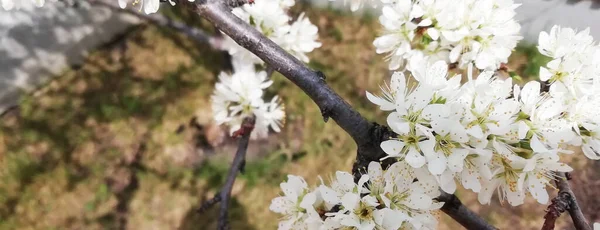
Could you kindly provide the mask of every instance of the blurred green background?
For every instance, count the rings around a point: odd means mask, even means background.
[[[0,229],[215,229],[218,209],[213,207],[200,216],[196,211],[202,201],[212,197],[224,181],[236,144],[223,129],[213,123],[209,99],[218,73],[227,66],[225,56],[204,44],[198,44],[170,29],[144,24],[135,27],[112,42],[94,51],[83,65],[73,67],[39,89],[21,99],[19,106],[0,117]],[[325,124],[316,105],[300,90],[278,73],[271,78],[276,82],[269,90],[268,95],[278,94],[283,100],[287,114],[285,127],[281,133],[270,135],[268,139],[250,142],[246,173],[239,176],[234,187],[230,216],[233,229],[275,229],[279,217],[268,209],[271,199],[279,194],[279,184],[290,174],[302,175],[312,185],[318,184],[318,174],[327,179],[337,170],[350,170],[355,156],[356,147],[351,138],[332,121]],[[322,47],[311,53],[310,67],[326,74],[328,84],[368,119],[384,124],[386,115],[366,100],[365,90],[378,92],[378,85],[390,75],[382,55],[377,55],[372,43],[380,27],[375,16],[367,14],[359,17],[330,9],[316,9],[298,4],[293,11],[297,14],[303,10],[318,28]],[[479,206],[474,193],[459,191],[459,195],[471,208],[502,229],[541,229],[545,207],[530,199],[522,206],[515,208],[495,202],[490,206]],[[599,221],[600,200],[596,198],[600,190],[600,164],[586,159],[580,153],[564,159],[575,168],[573,186],[589,219]],[[534,78],[547,60],[541,57],[533,45],[518,46],[509,66],[525,80]],[[211,31],[211,26],[196,15],[165,8],[163,14]],[[456,229],[461,227],[440,213],[441,229]],[[565,214],[559,221],[559,226],[570,229],[569,218]]]

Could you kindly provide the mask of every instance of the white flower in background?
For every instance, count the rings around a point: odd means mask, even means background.
[[[305,54],[311,52],[315,49],[321,47],[321,43],[316,41],[318,38],[318,28],[311,23],[309,19],[304,17],[304,12],[290,25],[285,25],[277,30],[277,33],[282,33],[282,35],[276,37],[275,43],[276,42],[284,49],[302,61],[308,64],[309,59]]]
[[[308,62],[309,60],[306,54],[321,46],[321,43],[317,42],[318,36],[318,28],[309,21],[302,13],[293,23],[288,13],[289,8],[295,4],[295,0],[255,0],[253,4],[248,4],[232,9],[232,12],[241,19],[248,23],[285,50],[304,62]],[[227,50],[232,57],[253,63],[260,64],[264,63],[259,58],[239,45],[231,38],[227,37],[224,42],[222,49]]]
[[[0,0],[0,3],[3,9],[8,11],[9,10],[16,9],[20,9],[21,8],[22,4],[26,4],[25,2],[28,0]],[[45,0],[32,0],[30,1],[34,6],[39,7],[40,7],[44,6],[45,2]]]
[[[543,54],[549,57],[556,58],[560,58],[565,56],[571,53],[575,53],[585,51],[593,42],[593,38],[589,34],[589,28],[585,30],[578,32],[571,28],[563,28],[557,25],[556,25],[551,28],[550,34],[544,31],[540,32],[538,43],[538,50]]]
[[[238,66],[236,72],[231,75],[223,72],[219,75],[219,80],[215,87],[215,91],[211,98],[213,114],[218,125],[227,124],[230,128],[230,133],[237,131],[241,126],[245,117],[256,116],[255,129],[250,136],[254,139],[267,137],[269,127],[278,132],[285,116],[282,106],[279,105],[278,98],[274,97],[272,101],[268,103],[263,101],[263,90],[273,83],[268,79],[265,71],[256,72],[251,64],[244,66]]]
[[[599,87],[598,83],[600,74],[600,48],[589,34],[589,29],[577,32],[576,30],[569,28],[563,28],[559,26],[555,26],[551,29],[550,34],[544,32],[540,32],[538,49],[541,53],[553,59],[544,67],[540,67],[540,80],[547,81],[552,84],[550,88],[550,93],[554,95],[565,94],[565,98],[570,104],[572,100],[577,100],[585,95],[590,95],[597,94]]]
[[[521,38],[518,34],[520,26],[513,18],[515,14],[514,10],[518,5],[509,0],[464,0],[452,2],[440,0],[412,1],[407,0],[398,1],[382,1],[384,4],[380,21],[384,28],[384,33],[374,41],[378,53],[388,53],[387,57],[390,62],[389,66],[390,70],[401,69],[414,58],[432,61],[443,60],[449,64],[454,63],[460,68],[466,68],[470,62],[479,69],[492,70],[498,69],[501,63],[506,63],[511,52]]]
[[[413,19],[422,16],[422,11],[419,6],[413,4],[411,0],[401,0],[399,1],[395,1],[394,4],[385,5],[382,9],[382,14],[379,19],[384,28],[384,32],[382,36],[375,39],[373,43],[377,49],[376,52],[380,54],[385,53],[389,53],[387,57],[390,61],[389,66],[389,70],[396,70],[406,65],[405,60],[409,58],[413,53],[413,49],[411,44],[416,35],[417,24],[413,23]]]
[[[269,128],[276,132],[280,132],[281,131],[280,127],[284,126],[285,118],[284,106],[280,104],[278,96],[272,98],[271,103],[265,103],[254,113],[256,117],[255,124],[256,124],[253,133],[256,132],[258,137],[266,137],[268,134]]]
[[[119,6],[124,9],[125,8],[130,4],[134,6],[139,5],[139,9],[144,11],[144,13],[149,14],[158,12],[160,5],[160,0],[118,0]]]
[[[352,12],[354,12],[361,8],[362,8],[365,3],[365,1],[371,2],[372,0],[344,0],[344,3],[345,5],[350,1],[350,8]],[[334,0],[329,0],[332,1],[336,1]],[[368,2],[367,4],[369,4]]]
[[[130,5],[134,6],[139,5],[139,10],[141,11],[142,10],[147,14],[157,13],[159,9],[160,5],[160,0],[118,0],[118,3],[120,7],[124,9],[125,8],[129,5]],[[177,3],[173,0],[168,0],[169,3],[173,6]],[[196,0],[187,0],[190,2],[194,2]]]

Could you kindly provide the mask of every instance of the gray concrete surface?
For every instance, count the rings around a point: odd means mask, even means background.
[[[48,3],[42,8],[35,8],[27,0],[21,10],[5,11],[0,7],[0,113],[11,106],[17,104],[20,93],[32,90],[53,76],[59,74],[71,65],[83,62],[88,51],[101,44],[108,42],[116,35],[123,32],[129,26],[138,22],[137,18],[121,14],[116,14],[105,8],[87,7],[76,9],[72,7],[67,7],[61,3]]]
[[[66,7],[60,3],[48,3],[42,8],[35,8],[31,5],[26,4],[21,10],[7,12],[0,8],[0,114],[8,107],[16,104],[21,93],[25,91],[29,91],[42,84],[51,77],[61,73],[70,65],[81,63],[88,52],[98,46],[112,39],[138,20],[128,15],[116,14],[105,8],[77,9]],[[540,31],[547,30],[555,24],[583,29],[591,26],[591,32],[596,39],[600,41],[600,5],[595,5],[590,1],[577,2],[569,0],[515,0],[523,5],[517,9],[517,18],[522,24],[522,33],[527,42],[535,43]],[[343,0],[339,0],[333,3],[326,0],[308,0],[317,6],[350,9],[343,6]],[[378,8],[367,6],[365,10],[377,12]]]
[[[517,12],[516,19],[522,24],[521,33],[524,37],[526,42],[537,43],[537,39],[540,31],[549,31],[553,25],[557,25],[575,28],[582,30],[589,27],[592,35],[596,41],[600,41],[600,3],[591,1],[555,0],[515,0],[515,2],[523,4],[515,11]]]

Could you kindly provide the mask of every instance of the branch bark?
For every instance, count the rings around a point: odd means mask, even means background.
[[[245,164],[246,153],[251,133],[254,128],[255,118],[246,118],[243,122],[240,130],[236,131],[236,135],[241,137],[238,144],[238,148],[236,154],[229,170],[226,182],[215,197],[203,203],[197,211],[202,212],[209,208],[220,201],[220,209],[218,221],[218,229],[223,230],[228,229],[228,213],[229,203],[231,196],[231,192],[238,172],[242,171]]]
[[[353,173],[356,179],[360,176],[361,172],[365,172],[370,161],[378,161],[386,155],[380,147],[380,143],[396,135],[389,128],[370,122],[364,118],[326,84],[326,78],[321,72],[312,70],[252,27],[231,13],[229,7],[219,0],[205,0],[185,4],[201,16],[213,23],[217,28],[230,37],[240,45],[253,53],[263,60],[267,65],[283,75],[303,90],[319,107],[326,123],[330,117],[344,130],[351,136],[358,146],[356,162],[353,167]],[[466,208],[454,195],[449,195],[448,199],[447,212],[453,218],[467,228],[486,229],[496,229],[474,213]],[[394,160],[388,159],[383,165],[388,165]]]
[[[219,50],[222,45],[222,38],[218,36],[213,36],[200,29],[188,26],[184,23],[172,20],[158,13],[152,14],[147,14],[137,11],[126,8],[127,9],[123,9],[116,5],[117,1],[108,2],[105,0],[89,0],[90,4],[94,5],[103,6],[115,11],[122,12],[130,14],[159,26],[170,28],[184,34],[197,42],[201,43],[205,43],[209,44],[213,48]]]
[[[437,199],[438,201],[445,202],[441,210],[463,226],[467,229],[488,230],[493,230],[497,229],[475,213],[462,204],[462,203],[454,194],[450,194],[443,192]]]
[[[193,3],[184,3],[201,16],[208,20],[239,44],[259,57],[269,66],[283,75],[303,90],[319,107],[326,123],[331,118],[354,139],[358,148],[357,159],[353,168],[354,175],[358,177],[360,170],[365,168],[370,161],[378,161],[386,155],[379,146],[381,142],[395,134],[386,127],[370,122],[364,118],[326,84],[326,77],[321,72],[312,70],[252,27],[231,13],[230,8],[221,1],[213,0],[206,0]]]
[[[549,230],[554,229],[556,220],[560,215],[563,211],[568,211],[573,221],[574,225],[577,230],[592,230],[591,226],[583,214],[576,199],[575,195],[571,189],[566,174],[561,172],[556,172],[557,176],[555,182],[559,191],[557,196],[552,200],[552,204],[548,207],[546,215],[544,216],[545,220],[542,230]]]

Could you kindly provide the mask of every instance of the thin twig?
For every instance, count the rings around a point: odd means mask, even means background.
[[[267,78],[271,78],[272,75],[275,71],[276,70],[269,65],[267,65],[266,68]]]
[[[163,15],[157,13],[153,14],[147,14],[134,10],[127,8],[123,9],[116,5],[117,1],[106,2],[108,0],[90,0],[89,2],[94,5],[103,6],[111,9],[116,11],[123,12],[130,14],[159,26],[170,28],[182,33],[186,35],[197,42],[201,43],[205,43],[209,44],[213,48],[219,50],[222,45],[222,37],[218,36],[213,36],[200,29],[189,26],[181,22],[175,21],[168,18]]]
[[[205,201],[197,211],[202,212],[219,202],[220,202],[220,209],[218,221],[218,229],[223,230],[228,229],[228,215],[229,203],[231,196],[231,192],[237,175],[242,169],[245,163],[246,153],[251,133],[254,128],[255,119],[252,117],[244,119],[244,120],[240,129],[234,133],[234,137],[240,137],[237,151],[228,173],[226,182],[214,198]]]
[[[559,192],[557,197],[553,198],[550,205],[547,209],[544,218],[545,220],[541,230],[553,230],[555,227],[555,223],[558,218],[564,212],[568,209],[569,205],[570,198],[570,194],[566,192]]]
[[[233,14],[231,12],[230,8],[220,1],[197,1],[194,3],[188,3],[196,13],[205,18],[243,47],[249,50],[263,60],[267,65],[271,66],[301,88],[306,93],[310,96],[320,108],[325,119],[332,118],[360,144],[369,140],[369,131],[372,127],[372,124],[364,118],[327,85],[323,74],[309,69],[301,62],[285,51],[279,46]]]
[[[552,218],[556,219],[560,215],[560,211],[564,212],[564,207],[559,206],[566,206],[566,211],[568,211],[573,221],[574,225],[577,230],[592,230],[592,229],[582,212],[580,207],[567,179],[565,173],[557,172],[557,176],[555,182],[559,191],[557,197],[553,199],[552,203],[548,209],[548,212],[544,218],[546,218],[544,225],[546,228],[546,222],[553,222],[548,224],[548,229],[553,229],[554,225]],[[553,217],[556,213],[550,213],[555,211],[559,212],[557,217]],[[556,207],[553,207],[555,200],[557,204]]]
[[[463,205],[461,201],[453,194],[443,193],[436,199],[441,202],[445,202],[441,210],[463,226],[468,229],[489,230],[493,230],[497,229],[486,221],[481,217]]]

